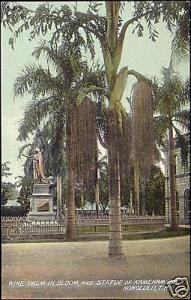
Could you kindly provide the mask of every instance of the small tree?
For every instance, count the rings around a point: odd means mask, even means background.
[[[30,203],[30,197],[32,194],[33,180],[25,175],[26,176],[18,176],[17,179],[18,179],[16,183],[18,189],[19,187],[20,189],[19,195],[18,198],[18,202],[22,205],[20,206],[25,207],[27,211],[29,211]]]
[[[8,200],[15,200],[17,198],[18,192],[17,192],[15,184],[8,182],[2,181],[1,184],[1,205],[2,205],[6,204]],[[1,165],[1,169],[2,179],[6,178],[12,175],[11,171],[10,173],[10,168],[9,166],[10,162],[8,161],[2,164]]]
[[[149,180],[146,184],[145,194],[146,204],[146,211],[148,215],[152,215],[153,213],[156,215],[164,215],[165,213],[165,177],[163,173],[161,172],[160,168],[153,165],[151,168],[151,172]]]

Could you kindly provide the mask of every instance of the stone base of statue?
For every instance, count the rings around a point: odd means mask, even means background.
[[[53,210],[53,197],[49,192],[49,184],[47,183],[34,183],[33,188],[33,193],[30,199],[30,208],[29,212],[27,216],[29,220],[54,220],[56,219],[56,215]]]

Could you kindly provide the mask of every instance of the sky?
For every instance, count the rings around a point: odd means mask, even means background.
[[[22,118],[25,106],[31,101],[30,96],[18,97],[14,100],[13,97],[13,83],[25,65],[36,62],[31,55],[34,47],[38,45],[38,38],[32,41],[28,41],[28,34],[24,33],[17,41],[13,51],[8,43],[9,38],[11,35],[8,29],[1,27],[1,112],[1,142],[2,163],[10,160],[10,167],[13,174],[9,179],[10,181],[14,182],[16,176],[23,176],[23,166],[24,160],[18,159],[19,148],[24,144],[17,141],[19,122]],[[171,43],[172,37],[165,28],[165,24],[161,23],[156,27],[159,32],[159,37],[155,43],[148,39],[148,32],[145,31],[143,37],[139,38],[134,34],[132,34],[133,27],[130,28],[126,34],[120,68],[126,66],[137,71],[142,74],[151,77],[155,76],[160,78],[160,73],[163,66],[168,67],[170,59],[171,49]],[[189,65],[187,61],[177,66],[177,70],[181,75],[184,80],[188,77],[189,71]],[[132,76],[128,81],[126,88],[124,92],[122,101],[125,107],[128,109],[126,97],[130,94],[131,86],[135,81]],[[99,44],[96,40],[95,42],[96,52],[96,59],[103,63],[103,60]],[[85,12],[88,5],[88,1],[78,2],[77,3],[79,11],[80,10]],[[33,9],[42,2],[37,2],[31,1],[33,2],[19,2],[22,4]],[[75,4],[75,1],[63,2],[71,7]],[[53,3],[56,7],[64,3],[57,1]],[[42,59],[39,62],[46,66],[46,61]],[[101,13],[104,14],[104,7],[102,4]],[[127,17],[125,10],[123,11],[124,19]],[[90,57],[86,58],[90,61]]]

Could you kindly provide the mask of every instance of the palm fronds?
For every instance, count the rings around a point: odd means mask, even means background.
[[[45,171],[49,174],[63,174],[65,168],[64,163],[66,162],[65,151],[65,145],[67,132],[65,127],[71,126],[72,146],[74,165],[74,169],[76,173],[76,181],[83,181],[83,187],[86,189],[95,184],[96,160],[97,135],[96,134],[96,104],[86,97],[88,90],[96,97],[100,99],[100,92],[105,91],[104,72],[100,67],[93,65],[89,68],[87,62],[83,60],[81,55],[76,48],[68,45],[64,42],[57,50],[54,46],[50,47],[48,43],[41,41],[40,45],[33,51],[33,55],[39,60],[40,55],[45,55],[48,62],[52,64],[56,72],[56,77],[51,74],[49,68],[45,69],[39,65],[30,65],[25,67],[20,76],[16,79],[14,87],[15,96],[27,93],[31,93],[33,97],[33,101],[26,107],[23,118],[20,123],[18,141],[26,140],[30,134],[34,134],[35,143],[42,144],[43,154],[45,161]],[[81,91],[85,91],[82,103],[78,106],[76,105],[77,99],[81,96]],[[40,133],[46,141],[41,143],[40,138]],[[37,130],[38,126],[42,129],[41,132]]]
[[[177,127],[173,126],[174,129],[176,133],[176,147],[181,149],[181,154],[182,164],[183,166],[187,166],[188,162],[188,150],[189,152],[188,147],[189,143],[186,137],[187,136],[182,135],[180,131]]]
[[[168,120],[168,118],[164,116],[157,116],[159,117],[154,117],[153,121],[154,137],[155,140],[157,145],[160,147],[166,148],[165,147],[165,140],[167,136]]]
[[[174,37],[172,41],[172,51],[171,60],[172,64],[176,64],[185,59],[188,58],[190,49],[189,50],[190,34],[189,30],[190,26],[190,20],[189,9],[190,11],[189,2],[187,1],[185,1],[185,8],[184,14],[181,15],[177,23],[177,27],[175,33],[174,32]]]
[[[156,90],[155,97],[158,103],[158,105],[156,111],[163,115],[167,115],[171,116],[182,109],[186,103],[188,103],[189,99],[189,95],[188,93],[189,87],[188,83],[185,84],[177,73],[170,67],[168,68],[163,68],[162,71],[162,84],[158,86]]]
[[[44,69],[42,66],[33,64],[31,65],[25,66],[21,73],[16,79],[14,83],[14,96],[22,96],[26,93],[32,94],[34,99],[39,96],[44,96],[49,93],[56,93],[56,92],[61,90],[62,86],[60,82],[59,78],[55,77],[52,76],[49,70]]]
[[[23,119],[18,123],[20,123],[19,128],[19,134],[17,139],[21,141],[25,140],[28,138],[28,134],[32,134],[40,124],[42,120],[59,108],[59,99],[55,96],[54,95],[47,98],[43,98],[39,100],[34,101],[27,105],[25,110]]]
[[[190,111],[188,110],[181,110],[183,111],[176,112],[176,114],[174,116],[173,120],[179,123],[183,130],[189,131],[190,129]]]
[[[21,158],[22,154],[23,156],[24,151],[28,150],[28,156],[31,149],[32,144],[30,143],[28,143],[26,144],[21,147],[20,146],[18,158]]]

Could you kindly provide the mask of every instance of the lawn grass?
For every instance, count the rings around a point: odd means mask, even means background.
[[[131,226],[127,225],[125,229],[126,229],[123,233],[123,240],[137,240],[152,239],[169,238],[176,237],[185,236],[190,234],[190,228],[179,228],[178,231],[173,231],[169,228],[157,228],[157,226],[149,225],[137,225]],[[78,229],[78,238],[76,242],[81,241],[103,241],[109,239],[109,230],[108,225],[105,225],[94,228],[94,226],[80,226],[80,229],[83,227],[83,231]],[[25,242],[23,243],[44,242],[64,242],[66,237],[62,234],[63,235],[57,235],[53,237],[52,235],[44,235],[40,237],[32,239],[26,239],[13,241],[11,240],[2,240],[2,242],[9,243],[18,243]]]
[[[78,225],[78,234],[80,235],[98,233],[103,233],[107,234],[109,231],[109,225],[107,224],[98,225],[94,224],[96,225]],[[127,232],[132,232],[139,231],[137,232],[146,231],[160,230],[161,228],[161,224],[138,224],[134,225],[122,224],[122,230],[124,233]]]
[[[165,228],[165,229],[159,231],[153,232],[133,232],[129,233],[127,232],[123,232],[123,240],[135,240],[148,239],[152,239],[167,238],[176,237],[185,236],[190,234],[190,229],[188,228],[179,228],[179,230],[175,232],[173,231],[169,228]],[[95,241],[108,240],[108,233],[105,234],[99,235],[90,235],[92,234],[83,235],[79,236],[78,240],[81,241]]]

